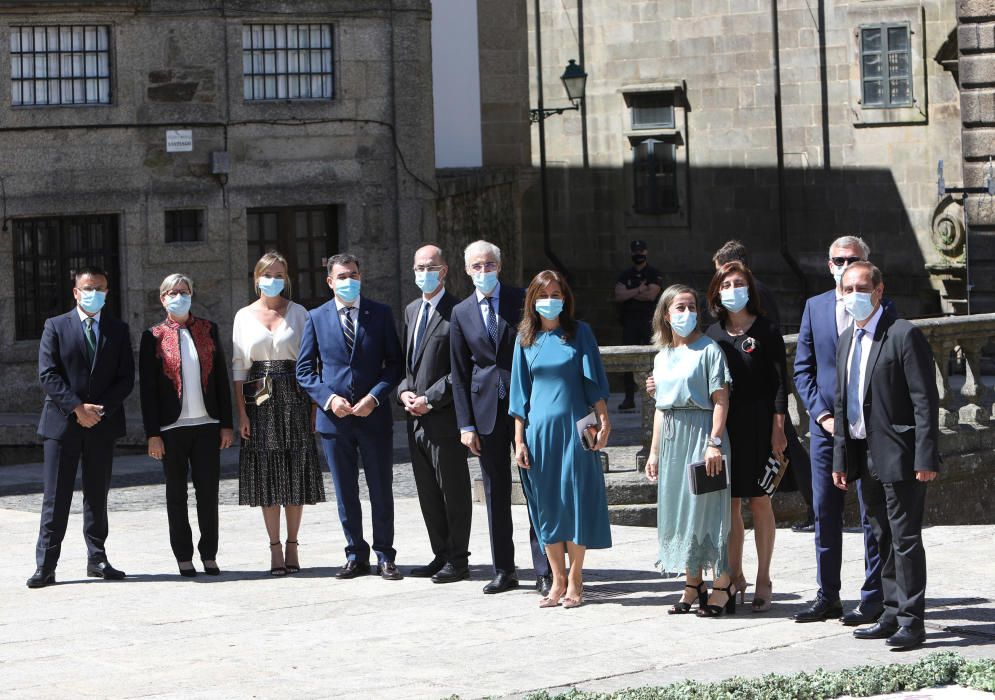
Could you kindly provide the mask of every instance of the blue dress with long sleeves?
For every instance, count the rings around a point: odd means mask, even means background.
[[[603,470],[597,453],[584,449],[575,424],[590,412],[597,401],[609,399],[609,386],[595,338],[588,324],[579,321],[574,336],[568,340],[561,329],[540,333],[531,347],[523,348],[518,339],[513,360],[509,413],[526,421],[526,439],[531,469],[521,471],[531,519],[542,545],[567,541],[591,548],[606,548],[612,545]]]

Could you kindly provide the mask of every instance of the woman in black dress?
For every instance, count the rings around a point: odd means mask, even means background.
[[[718,322],[709,327],[707,334],[719,344],[725,354],[732,379],[729,413],[727,423],[733,467],[731,471],[732,525],[729,541],[729,560],[739,592],[746,586],[742,568],[742,554],[745,534],[741,510],[742,499],[748,499],[754,526],[758,563],[755,591],[751,607],[755,613],[770,610],[772,590],[769,571],[773,550],[776,526],[770,499],[758,484],[770,454],[782,460],[787,444],[784,428],[787,409],[787,389],[785,347],[778,328],[761,313],[752,272],[740,262],[729,262],[717,270],[707,292],[709,305]]]

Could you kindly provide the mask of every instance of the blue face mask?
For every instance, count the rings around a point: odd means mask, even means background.
[[[266,276],[262,276],[258,280],[257,284],[262,294],[267,297],[277,297],[282,293],[285,287],[285,280],[281,278],[275,278]]]
[[[348,278],[335,281],[334,290],[337,297],[344,303],[350,304],[356,300],[360,294],[361,282],[355,279]]]
[[[181,294],[173,296],[167,296],[166,301],[166,308],[168,312],[176,316],[185,316],[191,308],[192,298],[190,294]]]
[[[843,300],[846,311],[858,322],[863,321],[870,317],[874,311],[874,306],[871,293],[853,292],[844,296]]]
[[[684,339],[693,333],[697,326],[697,316],[696,312],[688,311],[671,314],[670,319],[670,323],[672,330]]]
[[[106,302],[106,292],[95,290],[86,291],[82,290],[80,292],[79,305],[84,311],[90,314],[95,314],[101,311]]]
[[[430,294],[434,292],[438,289],[440,282],[440,271],[426,270],[428,271],[415,271],[415,283],[422,292],[426,294]]]
[[[735,313],[743,309],[747,304],[749,300],[749,294],[748,287],[736,287],[725,289],[720,292],[721,305],[731,312]]]
[[[540,316],[548,320],[554,320],[560,315],[564,306],[563,299],[547,298],[545,299],[538,299],[535,303],[535,309]]]
[[[490,272],[473,273],[472,278],[474,286],[484,294],[490,294],[494,289],[498,282],[498,276],[495,270]]]

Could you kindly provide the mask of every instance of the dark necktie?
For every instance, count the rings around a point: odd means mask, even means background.
[[[854,335],[854,347],[849,369],[847,385],[847,414],[848,422],[852,424],[857,423],[861,415],[862,399],[860,388],[860,370],[862,354],[862,338],[865,333],[865,329],[857,328]]]
[[[93,327],[94,319],[88,316],[85,320],[85,336],[87,356],[89,365],[92,369],[94,362],[97,348],[96,343],[96,336]]]
[[[488,305],[487,329],[492,343],[496,350],[498,345],[497,340],[498,336],[497,331],[497,322],[492,297],[485,297]],[[499,374],[498,386],[500,399],[504,399],[506,395],[506,388],[502,379]]]
[[[347,350],[350,356],[352,355],[355,341],[355,323],[352,317],[352,307],[344,307],[345,322],[343,327]]]
[[[414,347],[411,359],[411,365],[413,366],[423,343],[429,317],[431,310],[431,303],[426,301],[423,306],[423,309],[416,328],[414,342]]]

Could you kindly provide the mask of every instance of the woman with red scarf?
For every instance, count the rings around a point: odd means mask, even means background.
[[[218,545],[218,496],[220,472],[220,451],[233,444],[232,410],[226,360],[215,323],[194,317],[190,312],[194,284],[190,277],[177,273],[166,277],[160,286],[160,300],[167,314],[164,321],[146,330],[141,339],[139,362],[141,405],[149,455],[162,461],[165,473],[170,542],[181,576],[192,577],[198,574],[192,561],[194,550],[187,508],[187,480],[189,471],[196,491],[198,520],[201,535],[198,547],[205,573],[216,576],[221,573],[216,561]]]

